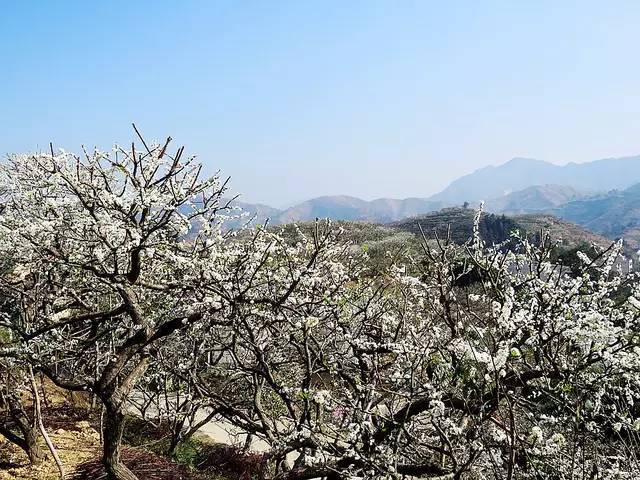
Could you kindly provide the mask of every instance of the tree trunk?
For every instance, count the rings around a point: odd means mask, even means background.
[[[38,443],[39,436],[39,432],[37,424],[31,421],[22,405],[19,397],[15,396],[11,396],[1,400],[8,407],[9,415],[13,422],[13,427],[5,424],[0,425],[0,433],[8,440],[21,448],[27,455],[31,464],[36,465],[40,464],[45,458],[45,453]],[[15,433],[11,428],[17,428],[20,433]]]
[[[166,451],[166,455],[170,457],[172,457],[174,454],[178,445],[180,442],[180,435],[175,433],[171,435],[170,443]]]
[[[44,461],[45,457],[45,453],[42,447],[38,443],[39,432],[35,426],[29,429],[27,434],[25,436],[25,444],[26,448],[24,449],[28,456],[31,464],[38,465]]]
[[[135,474],[128,469],[121,461],[121,446],[125,423],[125,414],[122,406],[105,400],[105,413],[102,431],[103,437],[103,463],[106,470],[108,480],[138,480]]]
[[[21,448],[26,454],[29,460],[32,465],[38,465],[44,461],[45,457],[44,451],[38,443],[38,431],[35,429],[30,429],[23,438],[12,432],[11,430],[0,427],[0,432],[7,440]]]
[[[106,470],[108,480],[138,480],[135,474],[124,465],[121,460],[121,447],[125,424],[125,416],[127,399],[135,386],[148,367],[148,357],[144,356],[134,365],[129,373],[124,378],[119,379],[118,370],[123,368],[128,361],[126,349],[102,375],[97,389],[94,393],[98,394],[104,406],[104,421],[102,425],[103,449],[103,464]]]

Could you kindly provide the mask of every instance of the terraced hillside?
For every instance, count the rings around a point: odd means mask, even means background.
[[[488,243],[498,243],[507,239],[515,229],[526,235],[538,235],[542,231],[548,232],[553,239],[560,241],[563,247],[570,248],[584,244],[594,244],[604,247],[611,245],[611,240],[589,231],[582,227],[547,214],[530,214],[509,216],[486,213],[481,216],[480,227],[480,232],[483,239]],[[458,208],[448,208],[440,211],[420,216],[414,217],[390,224],[393,228],[418,234],[421,228],[427,238],[444,238],[450,235],[451,240],[457,243],[463,243],[471,237],[473,230],[473,222],[476,211],[472,209]]]

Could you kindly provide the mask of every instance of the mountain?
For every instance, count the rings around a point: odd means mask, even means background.
[[[621,191],[614,190],[604,194],[570,202],[551,210],[553,214],[561,218],[578,224],[592,231],[613,239],[623,237],[625,241],[635,248],[640,247],[640,183]]]
[[[308,221],[317,218],[330,218],[335,220],[358,221],[367,221],[381,223],[385,223],[443,208],[443,204],[439,202],[433,202],[420,198],[392,199],[384,198],[368,201],[348,196],[323,196],[300,203],[285,210],[281,210],[261,204],[253,204],[235,200],[231,202],[232,206],[240,208],[246,215],[240,220],[235,220],[229,224],[235,227],[246,221],[261,223],[268,219],[270,224],[274,225]]]
[[[330,218],[338,220],[349,220],[370,221],[384,223],[439,209],[443,206],[441,202],[434,202],[420,198],[392,199],[384,198],[368,201],[348,196],[325,196],[309,200],[287,209],[279,215],[275,221],[277,223],[287,223],[299,221],[312,220],[316,218]]]
[[[465,201],[474,206],[481,200],[486,200],[486,212],[516,214],[543,213],[556,215],[612,239],[624,235],[628,240],[635,239],[640,247],[640,186],[631,187],[640,181],[640,156],[606,159],[580,164],[572,163],[560,166],[537,160],[517,158],[497,167],[489,166],[452,182],[445,190],[429,198],[379,199],[368,201],[350,196],[325,196],[311,199],[282,210],[263,205],[234,201],[233,204],[248,214],[243,219],[230,222],[229,226],[236,227],[248,221],[263,223],[267,218],[272,225],[309,221],[318,218],[330,218],[336,220],[388,223],[437,211],[453,205],[461,206]]]
[[[502,242],[508,239],[513,230],[518,230],[523,234],[539,236],[540,231],[548,232],[554,240],[558,240],[563,248],[573,248],[583,244],[596,244],[604,248],[611,244],[610,240],[600,235],[595,234],[579,226],[547,214],[532,214],[507,216],[488,213],[483,213],[480,222],[480,234],[484,241],[490,244]],[[451,240],[457,243],[465,243],[473,234],[473,223],[476,211],[472,209],[455,207],[443,209],[439,211],[394,222],[390,226],[397,229],[414,233],[420,233],[420,228],[428,239],[437,238],[443,239],[450,235]]]
[[[455,180],[441,192],[432,196],[429,200],[453,204],[461,204],[466,201],[473,202],[501,197],[511,192],[525,189],[534,185],[544,185],[550,183],[569,186],[583,192],[600,192],[615,189],[624,189],[640,181],[640,156],[604,159],[583,163],[571,163],[561,166],[538,160],[525,158],[515,158],[500,166],[488,166]]]
[[[245,214],[246,212],[248,218],[254,218],[261,222],[268,218],[277,218],[282,212],[281,210],[270,206],[258,203],[254,204],[244,202],[237,200],[232,201],[232,205],[241,209]]]
[[[572,187],[564,185],[536,185],[489,200],[485,201],[485,210],[489,212],[496,212],[517,214],[518,213],[530,213],[540,211],[545,211],[556,207],[571,201],[578,200],[585,197],[585,195]]]
[[[287,209],[278,216],[274,221],[276,223],[288,223],[309,220],[316,218],[329,218],[343,220],[354,220],[363,219],[364,213],[367,209],[368,202],[355,197],[345,196],[324,196],[305,201]]]
[[[260,203],[250,203],[241,201],[237,199],[222,198],[220,202],[221,206],[229,205],[233,209],[224,213],[230,216],[225,222],[225,229],[231,228],[235,229],[240,227],[247,223],[257,224],[258,223],[263,223],[268,219],[277,218],[283,211]]]
[[[439,211],[413,217],[394,222],[390,226],[397,229],[420,235],[423,233],[427,239],[444,239],[449,238],[456,243],[463,243],[472,237],[474,219],[477,212],[470,208],[451,207]],[[489,214],[481,215],[480,228],[480,233],[483,239],[489,243],[498,243],[507,239],[511,231],[515,230],[518,226],[513,220],[503,215]]]

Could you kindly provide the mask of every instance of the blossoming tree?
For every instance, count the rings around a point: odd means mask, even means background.
[[[0,170],[3,193],[3,209],[0,219],[0,248],[4,257],[11,259],[12,269],[0,279],[3,293],[17,305],[19,313],[2,322],[20,342],[16,353],[60,387],[74,391],[93,392],[104,405],[104,464],[110,479],[126,480],[136,478],[120,461],[120,447],[128,398],[148,367],[150,351],[159,340],[203,318],[217,308],[203,301],[196,288],[203,275],[191,267],[192,258],[198,258],[215,272],[215,263],[222,255],[221,217],[226,205],[220,200],[225,188],[216,177],[201,179],[201,166],[191,158],[184,158],[182,147],[174,153],[168,152],[169,140],[164,143],[126,149],[118,148],[110,153],[94,151],[78,156],[66,152],[11,156]]]
[[[200,336],[227,353],[211,367],[203,360],[182,366],[197,376],[225,419],[268,443],[266,479],[348,478],[637,478],[640,471],[635,447],[640,427],[640,349],[637,278],[612,271],[619,256],[619,244],[591,259],[584,255],[579,275],[549,261],[552,250],[549,238],[534,246],[525,239],[515,240],[515,250],[484,246],[478,236],[464,248],[443,241],[437,248],[426,247],[421,258],[405,258],[378,272],[367,269],[361,255],[355,254],[326,230],[287,243],[275,232],[261,249],[265,261],[245,276],[236,276],[234,290],[246,292],[246,301],[225,314],[231,321],[229,328],[201,332]]]
[[[552,262],[552,246],[546,238],[534,244],[517,237],[506,246],[484,246],[477,233],[465,247],[446,241],[424,245],[422,253],[400,252],[374,264],[329,224],[317,223],[311,232],[288,235],[264,228],[223,236],[221,226],[225,218],[224,187],[217,178],[201,179],[199,165],[179,151],[170,155],[167,143],[148,146],[74,156],[65,152],[14,156],[0,168],[3,208],[0,217],[0,251],[11,266],[0,277],[0,288],[17,312],[1,319],[0,328],[11,332],[12,345],[1,353],[35,369],[65,389],[95,393],[105,408],[103,463],[110,480],[132,480],[136,477],[121,463],[120,448],[126,411],[132,401],[151,406],[171,421],[175,443],[193,433],[199,408],[215,414],[266,445],[264,479],[277,480],[360,478],[538,479],[543,478],[637,478],[640,474],[636,448],[640,426],[640,294],[636,274],[618,271],[620,244],[590,257],[580,254],[581,266],[568,269]]]

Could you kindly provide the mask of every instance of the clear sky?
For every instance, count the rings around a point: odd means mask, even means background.
[[[170,135],[200,157],[211,173],[220,168],[246,200],[280,206],[323,194],[348,194],[365,198],[427,196],[443,188],[452,179],[486,165],[502,163],[517,155],[561,163],[640,153],[640,2],[636,1],[354,1],[153,1],[32,1],[4,2],[0,16],[0,152],[24,152],[44,148],[50,142],[73,151],[82,144],[107,148],[114,142],[127,143],[132,137],[131,122],[135,122],[148,137],[160,139]]]

